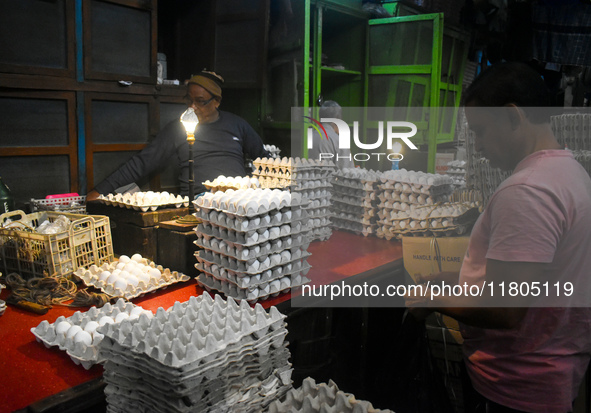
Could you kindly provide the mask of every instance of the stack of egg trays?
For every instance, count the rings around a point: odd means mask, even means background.
[[[311,171],[315,171],[314,175],[319,179],[323,177],[317,171],[324,172],[324,178],[329,178],[336,165],[332,162],[327,160],[322,161],[297,157],[293,158],[284,157],[280,159],[258,158],[252,162],[254,166],[253,176],[257,176],[297,181],[298,179],[307,178],[307,173]]]
[[[334,164],[330,163],[325,164],[302,169],[296,169],[292,174],[292,184],[290,187],[291,193],[300,193],[304,199],[308,199],[309,203],[306,209],[312,228],[310,232],[310,241],[318,240],[323,241],[328,240],[332,234],[331,225],[331,214],[330,210],[332,193],[330,181],[331,177],[335,170]]]
[[[304,207],[309,202],[295,194],[291,194],[291,205],[268,209],[261,207],[257,211],[249,210],[245,215],[218,208],[212,208],[200,205],[194,215],[203,221],[196,228],[197,239],[194,244],[203,249],[195,253],[197,261],[196,267],[201,273],[197,280],[199,284],[209,291],[215,290],[239,300],[246,300],[251,303],[273,297],[311,281],[305,277],[310,268],[307,259],[310,255],[307,251],[309,244],[310,220]]]
[[[373,171],[358,168],[353,170],[345,169],[336,174],[331,182],[333,186],[333,205],[331,209],[332,215],[333,226],[337,228],[355,232],[366,236],[375,233],[377,216],[376,217],[377,203],[377,178],[379,174]]]
[[[99,346],[104,337],[103,335],[95,331],[92,335],[92,342],[88,344],[81,341],[75,342],[74,337],[68,337],[63,331],[57,331],[57,327],[63,322],[67,322],[72,326],[79,326],[82,331],[88,331],[87,327],[91,322],[95,325],[103,325],[107,323],[112,323],[114,327],[118,326],[123,321],[114,321],[117,319],[128,319],[129,324],[133,324],[143,313],[149,320],[153,315],[151,312],[124,300],[125,299],[119,299],[114,306],[109,303],[100,308],[94,306],[85,312],[78,311],[69,317],[60,316],[51,325],[47,320],[43,320],[38,326],[30,329],[38,342],[41,342],[48,348],[52,346],[58,346],[60,350],[65,351],[77,365],[81,365],[87,370],[95,364],[105,361],[99,357]],[[126,318],[118,317],[119,314],[127,314]]]
[[[79,278],[88,286],[99,289],[106,294],[112,297],[121,297],[130,300],[169,286],[176,283],[189,281],[190,277],[182,273],[171,270],[146,259],[141,260],[147,265],[158,270],[162,274],[158,280],[153,279],[146,283],[140,281],[137,286],[128,284],[125,290],[121,290],[105,280],[101,280],[100,276],[103,271],[114,272],[118,261],[115,261],[98,266],[94,264],[89,267],[80,267],[73,273]]]
[[[320,161],[301,158],[285,158],[279,159],[258,158],[252,163],[256,166],[253,175],[258,176],[262,187],[276,187],[288,189],[293,193],[298,193],[310,202],[306,208],[311,222],[310,240],[328,240],[332,233],[330,226],[331,185],[330,180],[336,169],[336,165],[331,161],[326,160]]]
[[[267,313],[259,304],[253,308],[244,301],[239,304],[230,297],[227,301],[216,295],[214,300],[207,292],[197,297],[192,297],[185,303],[177,303],[167,310],[159,308],[153,318],[142,317],[134,324],[123,321],[117,329],[107,325],[99,330],[105,336],[100,346],[100,356],[105,359],[104,368],[105,391],[109,412],[149,411],[173,412],[265,411],[268,405],[282,396],[291,388],[291,374],[290,355],[285,339],[287,332],[285,318],[274,306]]]
[[[478,208],[465,203],[443,203],[438,205],[420,206],[413,205],[408,211],[401,211],[391,210],[391,215],[385,218],[387,223],[381,229],[384,238],[388,239],[397,238],[404,236],[432,236],[439,237],[465,234],[476,220],[479,214]]]
[[[407,224],[403,216],[399,216],[401,210],[407,213],[416,206],[432,206],[448,200],[450,195],[453,191],[453,187],[450,183],[450,178],[437,185],[429,185],[406,182],[402,182],[389,178],[386,172],[380,179],[378,200],[379,198],[378,211],[378,226],[376,233],[378,237],[387,239],[400,238],[410,230],[405,225]],[[421,226],[421,228],[412,228],[413,235],[429,235],[429,230],[428,226]],[[437,175],[438,180],[442,178],[442,175]],[[423,174],[428,176],[436,174]]]
[[[295,413],[325,413],[329,412],[342,413],[394,413],[390,410],[385,410],[375,409],[371,403],[369,402],[356,399],[354,395],[341,391],[333,381],[329,380],[328,384],[324,383],[317,384],[311,377],[304,379],[301,386],[297,389],[289,390],[283,398],[270,404],[268,413],[282,413],[286,412]]]
[[[134,194],[115,194],[99,195],[97,200],[107,205],[117,206],[124,208],[132,209],[144,212],[157,210],[158,208],[167,206],[170,207],[180,208],[181,206],[188,207],[189,203],[189,199],[187,196],[183,197],[180,195],[174,195],[166,192],[155,193],[159,201],[146,203],[133,201]]]

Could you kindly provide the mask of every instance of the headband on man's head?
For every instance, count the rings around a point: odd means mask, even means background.
[[[203,70],[198,74],[191,77],[188,82],[190,84],[196,84],[202,87],[214,96],[221,98],[222,96],[222,89],[221,87],[224,81],[222,77],[214,72]]]

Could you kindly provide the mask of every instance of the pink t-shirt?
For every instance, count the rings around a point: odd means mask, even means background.
[[[573,295],[570,302],[541,301],[538,307],[530,307],[521,323],[513,329],[484,329],[461,325],[464,342],[463,349],[468,371],[475,389],[489,399],[503,405],[528,412],[562,413],[570,411],[580,383],[589,363],[591,351],[591,190],[591,180],[586,172],[567,150],[545,150],[533,153],[518,164],[514,172],[494,193],[487,207],[474,226],[460,274],[460,283],[481,284],[485,281],[486,260],[550,263],[553,278],[562,283],[569,281],[573,283]]]

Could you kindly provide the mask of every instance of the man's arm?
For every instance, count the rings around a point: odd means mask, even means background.
[[[241,128],[242,130],[243,136],[241,137],[243,142],[243,149],[244,153],[250,157],[251,159],[255,159],[259,157],[269,157],[272,155],[265,150],[262,139],[254,129],[246,121],[242,119],[243,124]]]
[[[181,124],[177,121],[173,121],[165,126],[165,128],[143,150],[136,154],[121,166],[108,177],[95,186],[95,188],[87,194],[87,202],[97,198],[99,194],[107,194],[122,186],[130,184],[158,169],[176,150],[177,143],[174,137],[179,133],[183,133]]]
[[[516,282],[518,286],[522,283],[529,285],[540,285],[549,280],[547,263],[511,262],[487,259],[485,283],[481,295],[463,294],[459,296],[449,295],[438,295],[432,298],[430,294],[425,297],[407,297],[407,306],[411,307],[411,313],[415,312],[421,316],[425,316],[425,310],[413,310],[412,306],[427,307],[432,311],[438,311],[468,325],[484,328],[513,328],[522,320],[528,309],[536,298],[532,295],[523,296],[518,294],[512,298],[509,293],[509,283]],[[501,297],[500,283],[504,283],[504,297]],[[493,302],[496,307],[490,307]]]

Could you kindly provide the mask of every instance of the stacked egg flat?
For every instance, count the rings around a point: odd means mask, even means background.
[[[286,412],[295,413],[392,413],[392,410],[385,410],[375,409],[370,402],[358,400],[352,394],[341,391],[331,379],[328,384],[322,383],[317,385],[313,379],[308,377],[302,383],[300,388],[290,390],[282,400],[273,402],[269,407],[268,413],[282,413]]]
[[[446,174],[451,177],[453,181],[453,185],[455,190],[465,188],[466,186],[466,161],[455,160],[447,163],[448,170],[447,168]]]
[[[298,193],[310,203],[305,207],[313,227],[310,233],[310,240],[327,240],[331,236],[330,220],[331,176],[335,173],[336,167],[333,162],[326,160],[320,161],[301,158],[285,158],[279,159],[258,158],[252,163],[256,166],[253,175],[257,176],[263,187],[272,188],[283,188],[288,189],[293,193]]]
[[[403,236],[448,236],[465,234],[476,220],[479,214],[478,207],[472,206],[468,203],[456,202],[458,203],[444,203],[436,205],[424,206],[411,205],[409,209],[404,211],[400,211],[392,210],[387,218],[394,224],[383,233],[383,237],[387,239],[396,238]]]
[[[100,195],[98,198],[99,201],[108,205],[130,208],[144,212],[149,210],[154,211],[160,207],[165,206],[174,206],[179,209],[182,206],[188,207],[189,203],[189,198],[185,196],[171,194],[167,192],[158,192],[149,191],[145,192],[140,192],[120,194],[116,194]]]
[[[224,191],[228,189],[236,189],[259,188],[260,184],[257,178],[245,176],[245,177],[238,176],[236,177],[228,177],[221,175],[212,181],[208,181],[202,182],[205,188],[212,192],[220,191]]]
[[[100,346],[100,356],[105,359],[104,375],[106,399],[109,413],[137,411],[168,412],[260,412],[290,389],[292,368],[288,360],[290,355],[285,338],[287,332],[284,317],[273,306],[268,313],[259,304],[252,308],[244,301],[239,304],[229,297],[226,302],[218,295],[213,299],[207,292],[184,303],[176,303],[170,310],[158,309],[154,318],[142,317],[134,323],[125,320],[117,327],[107,325],[99,329],[104,338]]]
[[[377,216],[376,213],[378,200],[377,195],[378,181],[381,174],[377,172],[360,168],[346,168],[336,172],[331,182],[332,186],[332,205],[331,209],[332,215],[332,223],[333,227],[362,234],[366,236],[375,233]]]
[[[307,263],[309,239],[307,235],[310,229],[306,211],[301,208],[304,204],[299,194],[275,189],[247,189],[243,190],[208,193],[194,201],[197,217],[202,220],[196,229],[197,239],[195,243],[201,250],[196,253],[197,262],[196,267],[201,273],[197,280],[205,289],[223,292],[228,297],[253,302],[277,295],[309,281],[305,276],[311,267]]]
[[[119,259],[110,263],[106,263],[101,266],[91,265],[88,269],[81,267],[73,273],[82,280],[86,285],[101,289],[105,293],[111,296],[121,296],[128,300],[174,283],[188,281],[189,277],[176,271],[171,271],[160,266],[144,258],[139,254],[135,254],[130,257],[122,254]]]
[[[380,190],[378,208],[378,227],[375,234],[379,237],[389,239],[400,236],[408,230],[406,219],[410,210],[419,206],[432,206],[447,201],[453,190],[453,181],[450,176],[411,171],[403,169],[384,172],[381,177],[379,186]],[[427,229],[424,225],[421,229]]]
[[[66,352],[76,364],[80,364],[86,369],[101,361],[98,356],[98,347],[104,336],[96,330],[100,327],[109,324],[118,325],[124,320],[131,322],[138,319],[143,313],[149,320],[154,314],[120,298],[113,307],[109,302],[100,308],[92,307],[86,312],[76,312],[70,317],[66,318],[62,316],[58,317],[55,322],[50,324],[47,320],[43,320],[37,327],[31,329],[37,340],[43,343],[46,347],[57,346]]]

